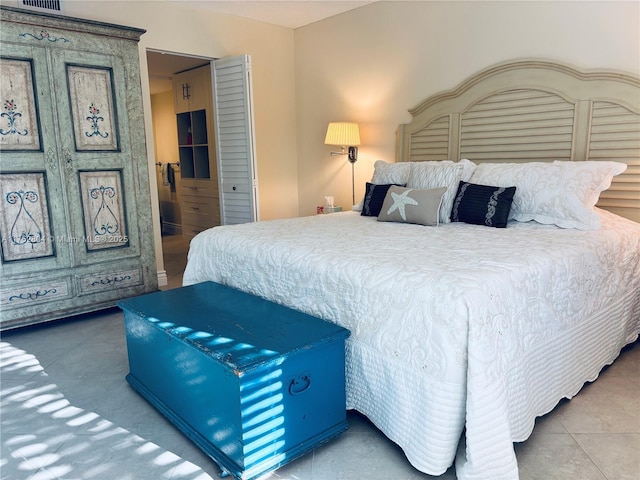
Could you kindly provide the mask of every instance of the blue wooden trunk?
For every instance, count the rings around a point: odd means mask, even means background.
[[[186,287],[154,293],[118,302],[124,313],[130,372],[126,378],[131,385],[226,471],[239,479],[252,479],[289,462],[347,429],[345,404],[344,361],[344,342],[350,332],[339,326],[213,282],[207,282]]]

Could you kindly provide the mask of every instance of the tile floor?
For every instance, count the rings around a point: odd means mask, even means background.
[[[167,236],[163,236],[163,259],[168,281],[168,285],[160,289],[167,289],[180,287],[182,284],[182,275],[186,266],[187,260],[187,254],[189,246],[190,238],[179,235],[171,235]]]
[[[98,480],[207,480],[219,478],[217,466],[130,388],[124,379],[128,369],[122,314],[117,308],[97,314],[4,333],[0,343],[0,479],[5,480],[85,479]],[[515,446],[522,480],[640,480],[640,342],[625,348],[616,363],[604,371],[597,382],[587,385],[572,401],[562,401],[553,412],[539,419],[531,439]],[[271,474],[266,478],[296,480],[451,480],[456,477],[453,468],[439,477],[425,476],[411,467],[398,447],[388,440],[362,416],[349,411],[350,429],[338,438]],[[164,241],[170,287],[179,286],[185,259],[186,242],[178,237],[166,237]]]

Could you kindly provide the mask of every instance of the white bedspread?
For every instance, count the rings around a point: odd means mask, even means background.
[[[419,470],[434,475],[442,474],[455,460],[458,479],[518,479],[513,442],[526,440],[532,430],[535,418],[551,410],[561,398],[574,396],[586,381],[595,379],[603,366],[612,362],[625,344],[634,341],[640,331],[640,225],[602,211],[603,230],[587,232],[528,223],[510,223],[506,230],[456,223],[434,227],[380,222],[351,212],[213,228],[192,239],[184,285],[210,280],[226,284],[339,324],[352,331],[347,344],[347,408],[358,410],[370,418],[387,436],[401,446],[410,462]],[[466,448],[457,449],[465,426]]]

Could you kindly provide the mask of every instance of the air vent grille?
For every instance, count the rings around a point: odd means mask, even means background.
[[[20,2],[22,6],[32,9],[40,9],[58,12],[62,12],[62,6],[60,0],[21,0]]]

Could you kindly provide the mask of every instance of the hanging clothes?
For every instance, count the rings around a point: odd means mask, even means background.
[[[169,180],[169,173],[170,165],[167,163],[162,163],[161,168],[162,182],[164,186],[168,186],[170,185]]]

